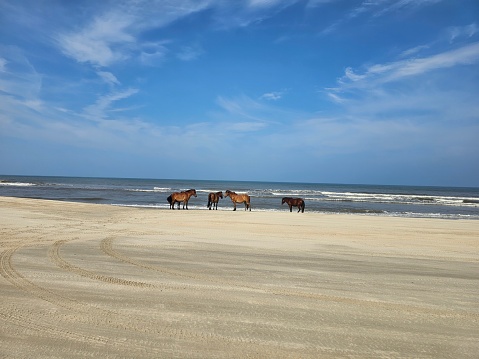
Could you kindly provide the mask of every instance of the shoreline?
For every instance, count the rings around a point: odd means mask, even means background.
[[[193,188],[197,190],[197,198],[192,198],[189,205],[193,209],[202,209],[206,208],[208,194],[229,188],[239,193],[248,193],[251,197],[253,211],[283,211],[286,207],[281,205],[283,197],[298,197],[304,199],[307,212],[324,213],[378,215],[404,217],[462,219],[479,219],[479,188],[436,187],[432,186],[345,185],[341,184],[315,184],[279,182],[261,182],[180,180],[124,179],[120,178],[110,179],[73,177],[48,178],[41,177],[22,177],[10,178],[8,185],[0,186],[0,195],[7,196],[117,205],[148,208],[169,209],[167,198],[171,193]],[[219,204],[219,210],[228,210],[232,207],[229,199],[222,199]]]
[[[476,217],[468,215],[459,215],[455,214],[450,216],[444,215],[432,216],[428,213],[424,215],[421,213],[413,213],[405,215],[396,213],[374,212],[369,213],[361,211],[355,212],[339,212],[317,211],[306,208],[304,213],[296,213],[299,214],[305,214],[328,215],[374,217],[396,218],[427,219],[437,220],[458,221],[464,220],[467,221],[479,221],[479,217]],[[157,205],[123,204],[117,204],[113,203],[109,204],[103,203],[94,203],[95,199],[88,201],[77,201],[58,199],[52,199],[36,197],[20,197],[4,196],[0,195],[0,198],[22,199],[31,200],[50,201],[63,203],[82,204],[86,204],[117,207],[124,208],[135,208],[148,210],[171,211],[167,204]],[[262,213],[277,213],[290,212],[286,206],[275,209],[252,208],[251,212]],[[190,204],[189,211],[208,211],[205,204],[205,207],[195,204]],[[227,206],[218,207],[218,212],[223,212],[234,211],[231,203],[227,202]],[[235,212],[244,211],[241,203]],[[298,212],[293,207],[292,213]]]
[[[52,200],[0,197],[0,314],[3,324],[0,351],[8,357],[52,357],[77,358],[96,355],[107,358],[146,357],[221,358],[228,357],[315,358],[319,357],[472,358],[479,352],[479,225],[477,221],[311,213],[223,211],[194,210],[180,211],[145,209]]]

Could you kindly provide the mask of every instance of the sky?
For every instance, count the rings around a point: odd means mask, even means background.
[[[0,175],[32,175],[232,180],[327,183],[456,186],[479,187],[479,0],[139,0],[0,0]]]

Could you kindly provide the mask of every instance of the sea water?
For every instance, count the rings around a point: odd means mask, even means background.
[[[169,209],[167,197],[173,192],[195,188],[198,196],[190,199],[188,206],[190,210],[207,210],[207,193],[230,190],[239,193],[248,193],[251,197],[252,211],[289,211],[287,205],[281,205],[281,197],[300,197],[305,200],[306,212],[359,214],[389,216],[462,219],[479,219],[479,188],[371,185],[304,183],[199,180],[106,178],[19,176],[1,175],[0,180],[0,196],[6,196],[92,203],[160,209]],[[219,201],[218,210],[232,210],[233,206],[229,197]],[[237,210],[243,210],[244,206],[240,203]]]

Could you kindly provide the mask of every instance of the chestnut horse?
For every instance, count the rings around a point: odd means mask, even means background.
[[[220,198],[223,198],[223,194],[221,190],[220,192],[213,193],[209,193],[208,198],[208,202],[207,207],[211,210],[213,206],[213,210],[217,209],[218,203]]]
[[[292,212],[292,208],[293,206],[298,207],[298,214],[301,210],[302,213],[304,213],[305,205],[304,200],[301,198],[297,198],[286,197],[282,198],[282,205],[285,203],[287,203],[291,212]]]
[[[180,202],[183,202],[183,209],[185,209],[185,204],[188,211],[188,202],[191,196],[197,197],[196,190],[194,189],[190,189],[190,190],[179,192],[172,193],[167,199],[170,205],[170,208],[174,210],[174,206],[177,201],[178,203],[178,211],[180,208]]]
[[[249,211],[251,211],[250,200],[250,196],[246,194],[236,194],[235,192],[228,190],[227,189],[225,193],[225,197],[229,196],[232,201],[234,205],[234,207],[233,211],[236,211],[236,204],[239,203],[244,203],[245,205],[245,211],[249,209]]]

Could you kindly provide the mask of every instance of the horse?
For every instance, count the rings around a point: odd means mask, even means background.
[[[305,205],[304,200],[301,198],[297,198],[286,197],[282,198],[282,205],[285,203],[287,203],[291,212],[292,212],[292,208],[293,206],[298,207],[298,214],[301,210],[302,213],[304,213]]]
[[[211,210],[213,206],[213,210],[217,209],[218,203],[220,198],[223,198],[223,194],[221,190],[220,192],[213,193],[209,193],[208,197],[208,201],[207,208],[209,208],[209,210]]]
[[[175,192],[170,195],[167,199],[170,205],[170,208],[174,210],[174,206],[177,201],[178,203],[178,211],[180,208],[180,202],[183,202],[183,209],[185,209],[185,204],[188,211],[188,202],[191,196],[197,197],[196,190],[194,189],[190,189],[190,190],[179,192]]]
[[[250,196],[246,194],[236,194],[235,192],[228,190],[227,189],[225,193],[225,197],[229,196],[232,201],[234,205],[234,207],[233,211],[236,211],[236,204],[239,203],[244,203],[245,205],[245,210],[246,212],[247,210],[251,211],[250,198]]]

